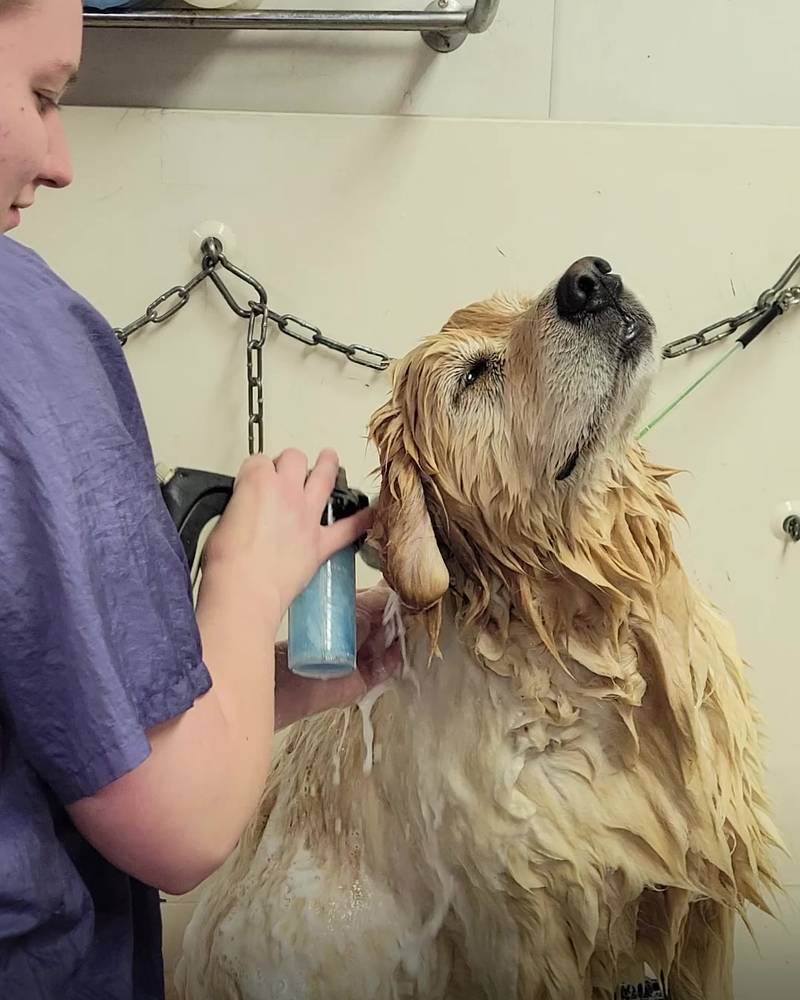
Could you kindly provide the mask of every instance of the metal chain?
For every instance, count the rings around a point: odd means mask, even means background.
[[[324,336],[320,329],[291,314],[278,315],[270,312],[270,317],[284,334],[308,346],[322,346],[344,355],[351,363],[380,371],[386,370],[393,359],[382,352],[357,344],[346,344]],[[298,328],[293,330],[292,325]]]
[[[184,285],[175,286],[156,298],[147,308],[142,316],[123,328],[117,328],[113,331],[123,348],[131,336],[150,323],[160,324],[168,320],[186,305],[193,289],[212,273],[213,268],[206,267],[204,259],[203,269],[188,282]],[[158,308],[174,296],[178,296],[178,301],[164,311],[160,313]]]
[[[385,371],[394,359],[382,352],[357,344],[347,344],[325,336],[320,329],[291,314],[281,314],[269,309],[266,288],[251,275],[235,265],[225,256],[222,242],[216,237],[210,237],[201,244],[203,256],[201,270],[185,284],[174,286],[154,300],[140,317],[124,327],[113,330],[123,348],[131,336],[149,324],[161,324],[170,319],[187,304],[193,290],[209,278],[234,313],[248,322],[247,354],[248,418],[248,442],[250,454],[262,454],[264,447],[263,362],[263,352],[270,320],[284,334],[310,347],[322,346],[346,357],[351,363],[378,371]],[[246,307],[239,304],[223,280],[219,269],[233,274],[256,291],[258,298],[248,302]]]
[[[787,287],[794,276],[800,269],[800,254],[798,254],[774,284],[762,292],[754,306],[737,315],[713,323],[694,334],[674,341],[666,345],[662,353],[663,357],[669,359],[678,357],[692,352],[725,339],[742,326],[758,319],[766,314],[777,304],[781,313],[800,303],[800,286]]]
[[[260,305],[257,309],[252,302],[248,328],[247,354],[248,410],[248,441],[250,454],[263,454],[264,448],[263,366],[263,348],[266,340],[268,324],[268,310]]]

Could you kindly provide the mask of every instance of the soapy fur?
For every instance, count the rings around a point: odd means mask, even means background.
[[[568,323],[558,316],[552,286],[536,300],[492,299],[461,311],[396,366],[391,398],[371,422],[383,474],[372,548],[397,596],[386,618],[402,633],[407,667],[360,708],[331,712],[295,726],[277,757],[259,811],[234,854],[205,890],[188,930],[177,981],[183,1000],[611,1000],[622,982],[640,982],[646,965],[668,985],[671,1000],[732,1000],[733,923],[751,905],[768,910],[778,838],[767,813],[757,723],[731,628],[688,580],[672,545],[672,522],[679,511],[668,487],[669,471],[653,465],[630,438],[655,367],[650,316],[628,292],[620,304],[639,326],[635,349],[626,347],[615,314]],[[573,472],[558,477],[577,451]]]

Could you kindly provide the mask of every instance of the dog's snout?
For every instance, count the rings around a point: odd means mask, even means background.
[[[584,257],[572,264],[559,281],[556,290],[556,303],[559,314],[562,318],[573,319],[583,313],[596,313],[605,309],[622,289],[621,279],[616,275],[611,273],[611,265],[600,257]]]

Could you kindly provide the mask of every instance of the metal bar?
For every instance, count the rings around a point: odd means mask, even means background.
[[[361,11],[277,10],[240,11],[227,14],[217,11],[160,10],[147,12],[121,12],[114,14],[86,13],[83,21],[87,27],[165,28],[227,29],[231,30],[352,31],[466,31],[468,12],[437,13],[392,11],[376,12]]]
[[[477,34],[485,32],[492,24],[496,16],[499,5],[499,0],[475,0],[474,6],[468,15],[467,22],[467,31],[471,34]]]
[[[475,0],[473,8],[460,11],[385,11],[263,10],[224,12],[216,10],[204,11],[184,9],[83,14],[86,27],[171,28],[315,31],[373,31],[466,32],[476,34],[486,31],[494,20],[500,0]]]

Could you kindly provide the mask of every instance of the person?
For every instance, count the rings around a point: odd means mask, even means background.
[[[397,649],[386,649],[381,622],[386,593],[378,589],[359,595],[359,672],[341,681],[307,682],[290,674],[275,636],[289,604],[328,557],[369,529],[369,510],[326,528],[319,523],[339,465],[335,453],[324,450],[310,472],[304,454],[290,449],[275,461],[253,456],[240,469],[232,499],[205,549],[202,584],[194,612],[185,556],[160,494],[143,416],[122,353],[108,324],[32,252],[6,235],[0,235],[0,493],[2,544],[0,559],[0,996],[5,1000],[154,1000],[164,993],[158,889],[180,895],[200,883],[230,854],[257,805],[270,763],[273,730],[314,711],[351,702],[397,667]],[[82,11],[79,0],[0,0],[0,234],[15,227],[41,187],[65,188],[73,174],[58,106],[81,58]]]

